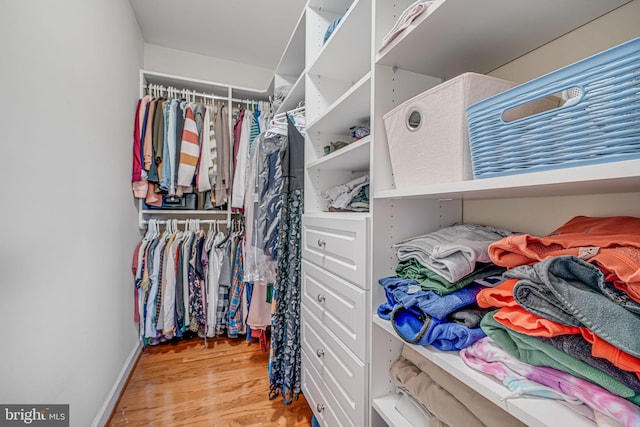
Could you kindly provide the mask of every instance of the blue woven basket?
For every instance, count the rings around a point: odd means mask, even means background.
[[[640,38],[637,38],[481,101],[467,108],[470,150],[474,178],[492,177],[640,158]],[[504,121],[505,113],[564,91],[570,91],[574,96],[560,107],[511,121]]]

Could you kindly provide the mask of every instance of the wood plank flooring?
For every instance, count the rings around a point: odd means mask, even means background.
[[[254,339],[250,344],[244,339],[233,339],[218,337],[208,340],[206,350],[201,339],[193,339],[147,347],[139,359],[108,423],[108,427],[134,426],[157,427],[211,427],[284,426],[299,427],[311,425],[312,412],[303,396],[288,406],[283,405],[281,398],[269,401],[268,354],[261,352],[259,343]]]

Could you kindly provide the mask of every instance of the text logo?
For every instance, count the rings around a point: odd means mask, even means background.
[[[38,405],[28,404],[26,405],[0,405],[0,427],[30,426],[41,427],[69,427],[69,404],[43,405]]]

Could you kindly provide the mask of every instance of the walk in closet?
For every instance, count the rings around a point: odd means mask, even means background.
[[[416,181],[409,187],[395,186],[383,116],[410,98],[466,72],[482,73],[521,83],[637,37],[640,12],[637,1],[540,3],[521,1],[468,2],[461,0],[438,0],[382,49],[382,41],[411,1],[310,0],[306,9],[306,97],[308,128],[306,143],[306,190],[303,241],[303,297],[302,318],[303,390],[321,426],[414,426],[394,408],[399,398],[388,371],[405,344],[389,322],[374,314],[386,296],[377,279],[393,275],[397,261],[393,245],[399,241],[458,223],[479,223],[526,233],[547,234],[573,216],[640,215],[640,163],[636,160],[449,183],[426,184]],[[466,366],[456,352],[441,352],[430,346],[412,346],[419,354],[472,388],[477,394],[525,424],[535,426],[596,425],[590,421],[558,403],[546,399],[508,398],[510,391],[499,382]],[[328,190],[366,176],[371,198],[368,212],[335,212],[326,196]],[[369,136],[354,140],[347,130],[354,125],[370,125]],[[336,140],[348,142],[343,148],[328,152],[324,149]]]
[[[436,425],[420,407],[409,407],[391,371],[401,357],[410,354],[415,364],[471,389],[459,402],[472,401],[517,425],[540,427],[596,427],[596,412],[581,414],[559,401],[520,395],[492,376],[471,368],[459,351],[442,351],[431,345],[413,345],[401,337],[396,324],[377,314],[389,297],[379,280],[397,274],[397,243],[459,224],[476,224],[544,237],[576,216],[640,218],[640,163],[636,138],[630,159],[451,182],[433,182],[425,172],[397,166],[395,154],[418,155],[389,136],[384,117],[410,99],[470,72],[522,84],[640,37],[640,0],[306,0],[273,7],[270,14],[257,13],[265,2],[257,2],[238,13],[226,13],[235,2],[195,2],[203,11],[167,0],[110,0],[6,3],[1,10],[3,121],[3,179],[11,187],[5,208],[0,295],[0,319],[13,330],[0,362],[0,404],[70,404],[71,426],[103,426],[108,422],[144,349],[152,345],[155,354],[172,353],[171,364],[201,360],[196,352],[177,355],[174,328],[186,329],[194,348],[225,336],[229,361],[242,349],[212,315],[226,295],[207,292],[209,312],[197,312],[198,324],[184,323],[189,289],[182,284],[179,301],[144,305],[139,292],[148,290],[140,249],[159,244],[158,234],[169,229],[175,253],[157,266],[188,280],[190,259],[180,243],[198,236],[208,258],[200,253],[199,263],[218,262],[226,237],[250,243],[252,270],[235,285],[237,290],[250,280],[264,292],[265,318],[260,341],[260,365],[269,357],[267,388],[228,374],[226,387],[235,391],[237,381],[265,399],[275,415],[294,407],[289,416],[304,424],[311,417],[307,403],[320,427],[395,427]],[[195,170],[194,188],[155,188],[140,168],[149,154],[134,144],[143,127],[153,127],[134,113],[144,97],[183,100],[224,113],[223,131],[233,138],[238,110],[259,111],[265,127],[274,126],[271,151],[260,151],[262,164],[287,165],[287,173],[260,176],[286,193],[281,199],[272,192],[240,187],[234,192],[233,172],[254,165],[248,146],[216,153],[228,162],[225,197],[213,199]],[[272,61],[240,55],[241,46],[267,49],[291,5],[298,15],[287,19],[292,31]],[[143,387],[146,400],[135,408],[164,418],[164,399]],[[250,217],[261,200],[271,202],[269,215]],[[201,398],[195,412],[208,410],[208,395],[189,385]],[[290,133],[296,137],[295,152],[279,152]],[[208,39],[210,29],[233,25],[222,37]],[[247,402],[230,401],[228,415],[236,415]],[[399,26],[411,7],[420,7],[419,15]],[[221,46],[232,51],[223,59],[210,54]],[[189,413],[189,391],[176,403]],[[421,125],[408,115],[405,126],[414,131]],[[179,31],[168,41],[168,28],[166,21]],[[282,356],[274,368],[269,350]],[[189,33],[199,39],[185,50]],[[638,106],[629,106],[629,114],[637,118]],[[280,251],[281,256],[268,258],[266,251]],[[171,382],[171,375],[159,373],[162,382]],[[245,300],[234,301],[236,313]],[[162,328],[156,322],[162,309]]]

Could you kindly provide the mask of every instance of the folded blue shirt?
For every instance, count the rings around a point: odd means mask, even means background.
[[[389,321],[394,305],[401,304],[405,307],[411,307],[418,305],[424,314],[434,318],[444,320],[451,313],[459,309],[467,306],[476,304],[476,296],[484,287],[476,284],[472,284],[456,291],[442,296],[431,290],[427,291],[420,288],[420,284],[416,281],[394,276],[380,279],[379,282],[385,289],[387,301],[378,307],[378,316]]]
[[[467,347],[486,336],[485,332],[480,328],[469,328],[461,324],[450,322],[428,317],[418,308],[414,307],[408,308],[398,304],[394,309],[391,315],[391,321],[394,329],[399,336],[405,341],[411,344],[418,345],[432,345],[440,350],[447,351],[451,351],[460,350]]]

